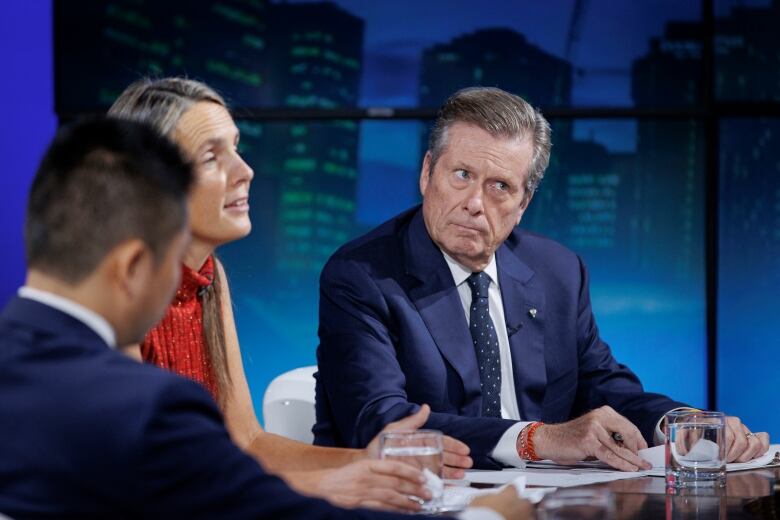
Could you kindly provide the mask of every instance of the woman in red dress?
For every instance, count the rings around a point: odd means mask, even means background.
[[[239,132],[221,96],[203,83],[183,78],[166,78],[157,80],[141,80],[129,86],[119,97],[109,111],[109,115],[148,122],[177,143],[192,162],[196,171],[196,182],[188,201],[192,239],[184,257],[181,285],[163,320],[149,332],[140,347],[130,347],[129,352],[159,366],[196,380],[210,392],[223,411],[227,427],[235,443],[256,457],[269,470],[279,473],[301,491],[325,497],[340,505],[369,505],[402,510],[416,510],[420,507],[408,498],[409,494],[425,493],[419,488],[418,473],[401,464],[374,460],[377,449],[376,439],[364,450],[315,447],[263,431],[256,417],[243,368],[228,286],[222,264],[213,256],[216,247],[246,236],[251,231],[248,198],[253,172],[237,152]],[[458,478],[471,463],[466,445],[447,437],[445,461],[449,467],[448,476]],[[421,411],[387,428],[418,428],[426,421],[429,410],[425,405]]]

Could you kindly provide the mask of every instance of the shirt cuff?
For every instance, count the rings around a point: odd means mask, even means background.
[[[490,454],[491,458],[507,466],[516,467],[525,467],[525,462],[520,457],[517,450],[517,440],[522,429],[533,422],[518,422],[506,430],[493,450]]]
[[[501,514],[491,509],[483,507],[469,507],[455,516],[460,520],[506,520]]]
[[[664,444],[666,439],[665,435],[661,429],[661,425],[664,419],[665,414],[659,420],[656,425],[654,433],[654,445],[657,446]],[[694,408],[688,407],[677,407],[665,413],[681,410],[695,410]]]

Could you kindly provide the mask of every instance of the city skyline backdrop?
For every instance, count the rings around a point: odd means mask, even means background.
[[[480,11],[445,9],[441,0],[415,5],[415,17],[391,4],[342,0],[334,2],[274,2],[235,0],[188,2],[186,12],[172,2],[161,6],[141,0],[91,0],[92,8],[74,13],[55,1],[57,110],[62,116],[103,111],[127,84],[141,75],[187,74],[207,81],[230,99],[242,134],[242,152],[256,173],[251,192],[253,235],[221,249],[233,290],[241,345],[256,407],[270,378],[286,369],[313,363],[316,340],[317,277],[324,262],[338,246],[418,202],[417,180],[430,120],[266,120],[241,116],[248,109],[335,110],[352,107],[434,107],[458,88],[475,84],[496,85],[524,96],[538,107],[633,107],[647,110],[637,118],[552,118],[554,147],[551,165],[522,225],[563,242],[584,257],[591,271],[594,307],[602,332],[620,360],[635,369],[650,390],[668,393],[699,406],[706,406],[705,241],[705,149],[702,122],[694,117],[652,117],[653,108],[696,108],[702,100],[702,47],[701,2],[562,1],[527,4],[525,10],[512,9],[514,2],[495,1]],[[779,19],[776,2],[716,2],[716,97],[727,100],[780,99],[775,69],[765,66],[778,60],[778,43],[765,35]],[[731,244],[735,233],[744,233],[750,245],[753,227],[771,222],[756,251],[778,244],[780,205],[772,198],[755,218],[739,220],[741,227],[728,227],[734,215],[743,214],[752,197],[774,195],[777,189],[777,156],[766,143],[776,143],[776,126],[748,124],[736,138],[723,126],[721,187],[764,173],[761,192],[747,190],[729,207],[735,188],[723,192],[721,244]],[[725,313],[721,323],[724,369],[741,346]],[[740,251],[722,247],[722,269],[740,264],[729,259]],[[724,297],[745,287],[725,283],[721,288]],[[731,386],[718,387],[727,403]],[[740,272],[724,271],[722,278],[734,279]],[[770,426],[780,433],[780,419],[776,419]],[[764,30],[745,32],[747,25]],[[765,268],[778,272],[770,260]]]

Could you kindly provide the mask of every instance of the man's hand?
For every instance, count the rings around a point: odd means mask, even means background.
[[[469,455],[470,450],[467,445],[449,436],[444,436],[443,440],[444,478],[455,479],[463,478],[465,474],[464,470],[469,468],[474,464]],[[390,423],[383,428],[382,432],[405,430],[415,430],[421,428],[428,419],[430,412],[430,407],[424,403],[417,412],[398,421]],[[366,448],[366,454],[368,458],[380,458],[379,445],[380,432],[369,444]]]
[[[469,507],[483,507],[491,509],[501,515],[507,520],[512,519],[526,520],[534,518],[534,508],[531,503],[519,497],[514,486],[509,485],[500,493],[476,497],[470,502]]]
[[[728,416],[726,420],[726,456],[727,462],[746,462],[764,454],[769,448],[769,435],[765,432],[752,433],[741,421],[738,417]]]
[[[335,505],[342,507],[364,507],[396,511],[413,512],[419,511],[421,507],[419,503],[409,498],[410,494],[428,501],[432,496],[424,484],[425,480],[422,472],[410,465],[401,462],[385,460],[361,460],[336,469],[313,472],[317,478],[309,493],[326,499]]]
[[[573,420],[558,424],[544,424],[536,429],[533,439],[536,454],[543,459],[549,459],[562,464],[570,464],[593,457],[615,468],[625,471],[634,471],[651,468],[651,464],[638,456],[637,451],[648,447],[638,429],[629,421],[608,406],[603,406]],[[618,443],[612,437],[612,433],[620,433],[624,442]]]

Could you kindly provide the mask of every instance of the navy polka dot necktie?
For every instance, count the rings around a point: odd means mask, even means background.
[[[482,416],[489,417],[501,417],[501,369],[498,339],[494,325],[489,312],[488,290],[491,281],[489,276],[482,271],[471,275],[467,280],[472,292],[472,301],[470,309],[470,328],[479,368],[482,397]]]

